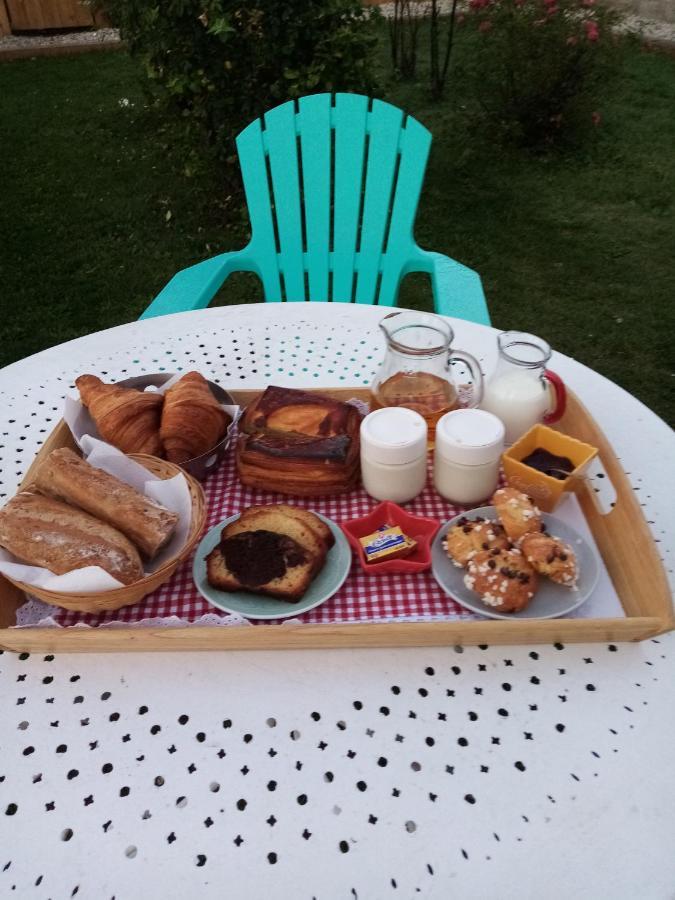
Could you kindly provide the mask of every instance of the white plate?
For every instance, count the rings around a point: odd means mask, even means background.
[[[571,546],[577,557],[579,573],[576,590],[556,583],[542,576],[539,580],[539,586],[534,598],[524,610],[514,613],[500,613],[481,601],[479,596],[465,586],[464,581],[465,569],[455,566],[442,545],[448,531],[460,518],[465,517],[470,520],[480,517],[494,521],[498,519],[494,505],[475,509],[455,517],[440,528],[432,545],[432,572],[440,587],[451,597],[464,607],[478,614],[489,618],[502,619],[557,618],[572,612],[588,599],[597,585],[600,572],[600,565],[595,551],[577,531],[557,517],[542,512],[542,520],[550,534],[559,538]]]
[[[316,512],[314,513],[330,528],[335,538],[335,545],[328,551],[323,568],[313,580],[303,597],[296,604],[264,595],[246,591],[230,592],[221,591],[208,584],[205,557],[219,544],[223,527],[239,518],[239,514],[232,516],[210,529],[198,546],[193,565],[193,577],[198,590],[208,602],[226,612],[237,613],[248,619],[262,620],[287,618],[297,616],[322,604],[335,594],[343,584],[351,568],[352,556],[350,547],[340,528],[331,520]]]

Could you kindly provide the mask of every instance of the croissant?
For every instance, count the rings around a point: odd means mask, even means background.
[[[163,443],[166,457],[169,461],[180,464],[203,454],[212,449],[223,437],[231,419],[212,394],[207,382],[198,372],[188,372],[164,394],[164,406],[161,419],[160,436]]]
[[[144,453],[156,456],[162,456],[162,446],[159,432],[163,399],[159,393],[147,392],[103,383],[97,376],[87,374],[78,377],[75,383],[79,391],[82,403],[88,408],[102,439],[126,453]]]

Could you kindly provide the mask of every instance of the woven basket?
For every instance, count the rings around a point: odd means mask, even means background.
[[[192,503],[192,514],[190,528],[186,542],[179,553],[167,561],[156,571],[133,584],[107,591],[95,593],[66,593],[51,591],[25,584],[10,578],[11,582],[22,591],[52,605],[71,610],[90,613],[97,613],[115,610],[138,602],[170,579],[176,569],[189,555],[197,543],[204,528],[206,517],[206,508],[204,492],[200,484],[178,466],[172,463],[152,456],[141,454],[129,454],[130,458],[143,465],[153,474],[163,479],[167,479],[182,473],[187,481]]]

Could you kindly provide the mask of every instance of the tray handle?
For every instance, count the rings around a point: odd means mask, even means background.
[[[593,418],[573,392],[568,389],[568,407],[557,427],[577,438],[598,448],[601,464],[616,493],[616,502],[607,512],[599,507],[593,487],[588,479],[580,480],[575,487],[576,493],[612,581],[626,613],[630,616],[652,616],[661,620],[663,626],[659,634],[675,628],[675,619],[670,588],[663,564],[652,535],[634,491],[609,442]]]

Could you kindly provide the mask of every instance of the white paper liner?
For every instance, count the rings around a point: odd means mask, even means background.
[[[182,472],[167,480],[159,478],[112,446],[85,434],[81,442],[84,455],[88,462],[127,483],[151,499],[179,515],[179,521],[171,541],[152,561],[144,565],[145,574],[150,574],[181,551],[187,540],[191,523],[192,505],[188,484]],[[90,566],[74,570],[64,575],[55,575],[47,569],[22,563],[6,550],[0,548],[0,572],[28,585],[65,593],[96,593],[125,586],[98,566]]]

